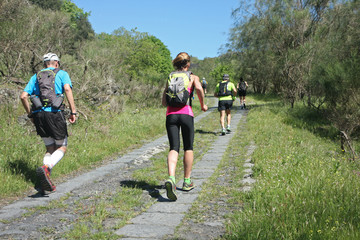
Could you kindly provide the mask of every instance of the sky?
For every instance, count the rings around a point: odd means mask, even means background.
[[[90,12],[89,20],[95,32],[100,33],[104,32],[110,34],[115,30],[123,27],[128,30],[135,29],[140,32],[145,32],[158,38],[167,46],[170,51],[173,59],[180,52],[184,51],[202,60],[207,57],[215,57],[219,55],[219,49],[228,42],[229,30],[233,27],[234,21],[231,16],[232,11],[239,6],[239,0],[184,0],[180,1],[168,0],[72,0],[77,6],[86,12]]]

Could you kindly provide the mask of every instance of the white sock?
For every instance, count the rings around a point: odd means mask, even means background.
[[[64,152],[61,150],[59,149],[55,151],[51,156],[51,158],[47,165],[48,165],[51,170],[63,157],[64,156]]]
[[[48,165],[49,166],[51,159],[51,154],[47,152],[44,157],[43,159],[43,163],[44,165]]]

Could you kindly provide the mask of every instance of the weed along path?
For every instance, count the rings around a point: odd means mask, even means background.
[[[204,184],[214,173],[227,150],[231,139],[235,136],[235,132],[220,137],[219,132],[213,132],[213,139],[209,146],[194,165],[192,175],[196,185],[195,189],[189,192],[177,191],[178,199],[175,203],[168,200],[163,186],[155,186],[148,183],[131,181],[133,172],[152,164],[150,159],[156,155],[162,153],[166,156],[168,140],[166,135],[146,144],[139,148],[114,160],[108,164],[57,185],[57,192],[44,196],[35,194],[6,206],[0,209],[0,239],[69,239],[76,238],[85,239],[89,238],[96,239],[171,239],[177,234],[175,228],[179,227],[194,203],[203,190]],[[179,234],[182,239],[211,239],[219,237],[224,231],[223,220],[217,221],[213,219],[206,224],[212,231],[203,232],[199,229],[190,228],[188,233],[184,232]],[[232,129],[243,125],[247,110],[238,110],[236,106],[232,116]],[[215,107],[195,118],[195,129],[200,121],[215,116],[218,123],[218,114]],[[251,177],[251,165],[247,164],[249,168],[244,176],[244,184],[252,184]],[[253,149],[249,147],[247,155],[251,155]],[[182,181],[177,183],[177,186],[182,186]]]

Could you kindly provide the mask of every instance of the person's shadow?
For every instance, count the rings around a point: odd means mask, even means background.
[[[29,181],[35,184],[37,180],[36,171],[33,166],[30,165],[28,160],[26,159],[20,158],[15,160],[7,162],[4,168],[8,168],[14,175],[23,175],[27,182],[28,181]]]
[[[165,187],[162,185],[153,185],[146,183],[148,182],[142,181],[129,180],[125,180],[120,182],[120,186],[124,187],[135,188],[136,188],[148,191],[149,195],[153,198],[156,198],[158,202],[172,202],[169,199],[162,197],[159,191],[159,189],[163,189]]]
[[[26,180],[32,183],[37,191],[38,192],[34,194],[27,197],[33,198],[48,197],[45,193],[39,189],[40,183],[40,182],[36,174],[36,170],[33,165],[32,167],[29,163],[29,161],[22,158],[20,158],[13,161],[9,161],[4,168],[8,168],[15,175],[23,175]]]
[[[217,132],[207,131],[205,131],[201,129],[196,129],[195,132],[201,134],[206,134],[217,135]]]

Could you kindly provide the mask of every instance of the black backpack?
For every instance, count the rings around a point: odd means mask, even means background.
[[[33,108],[35,109],[39,109],[43,107],[51,107],[60,109],[60,107],[62,107],[63,98],[64,100],[63,94],[58,94],[58,96],[55,92],[55,79],[56,75],[60,70],[59,68],[55,68],[54,70],[49,69],[43,70],[37,73],[37,81],[39,86],[40,94],[39,96],[32,95],[30,98],[33,104]]]
[[[241,83],[240,81],[239,87],[239,91],[245,91],[246,89],[246,84],[243,80]]]
[[[220,96],[227,96],[232,95],[232,92],[227,90],[227,87],[229,82],[227,81],[225,82],[220,82],[219,87],[219,91],[217,95]]]

